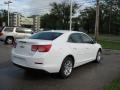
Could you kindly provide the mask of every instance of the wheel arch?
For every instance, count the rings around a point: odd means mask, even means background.
[[[62,64],[64,62],[65,58],[70,57],[72,58],[73,62],[73,66],[74,68],[75,60],[75,59],[73,55],[70,54],[68,55],[64,58]]]
[[[13,38],[14,40],[14,37],[12,36],[6,36],[6,40],[8,38]]]
[[[100,51],[102,54],[102,48],[99,48],[98,51]]]
[[[5,44],[8,37],[9,38],[13,38],[14,42],[15,40],[16,39],[12,36],[6,36],[5,40]]]

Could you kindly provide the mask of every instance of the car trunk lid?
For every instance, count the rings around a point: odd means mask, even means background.
[[[52,41],[44,40],[30,39],[20,39],[16,41],[16,45],[17,44],[14,50],[15,50],[15,53],[18,54],[28,56],[33,56],[36,52],[31,50],[33,45],[48,45],[52,44]]]

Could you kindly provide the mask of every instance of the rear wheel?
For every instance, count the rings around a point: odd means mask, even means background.
[[[5,44],[13,44],[14,40],[14,38],[12,37],[7,37],[5,41]]]
[[[73,59],[71,57],[67,57],[67,59],[66,57],[62,64],[59,74],[61,77],[62,78],[66,78],[70,76],[72,72],[73,68]]]
[[[102,54],[100,50],[99,50],[97,54],[95,62],[96,61],[97,63],[101,63],[100,62],[102,58]]]

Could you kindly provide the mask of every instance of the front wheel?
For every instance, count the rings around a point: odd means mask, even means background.
[[[67,57],[67,59],[66,57],[62,64],[59,74],[61,77],[62,78],[66,78],[70,76],[72,72],[73,68],[73,59],[71,57]]]
[[[96,61],[97,63],[101,63],[100,62],[102,58],[102,52],[99,50],[97,54],[95,62]]]

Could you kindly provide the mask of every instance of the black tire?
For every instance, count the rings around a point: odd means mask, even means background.
[[[5,44],[13,44],[14,40],[14,38],[12,37],[7,37],[5,41]]]
[[[66,57],[63,62],[59,73],[60,77],[64,79],[64,78],[68,78],[71,74],[73,69],[73,59],[70,57]]]
[[[100,63],[102,59],[102,53],[100,49],[97,53],[95,62],[98,63]]]

